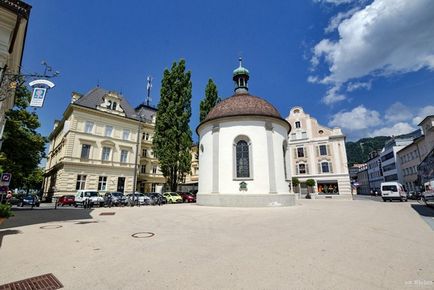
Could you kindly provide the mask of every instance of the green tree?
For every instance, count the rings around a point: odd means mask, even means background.
[[[292,185],[294,192],[298,192],[297,193],[299,192],[299,188],[300,182],[298,178],[296,177],[292,177]]]
[[[205,119],[207,115],[216,104],[220,102],[220,98],[218,96],[218,91],[216,86],[212,79],[209,79],[205,91],[205,97],[200,103],[200,122],[201,122]]]
[[[309,192],[308,190],[309,194],[311,192],[314,192],[312,191],[313,185],[314,187],[316,183],[314,179],[308,179],[306,181],[306,185],[308,186]]]
[[[21,85],[17,87],[15,95],[15,104],[14,108],[6,113],[6,124],[4,129],[3,142],[0,155],[0,163],[1,171],[12,173],[10,188],[18,188],[26,186],[27,180],[34,172],[37,169],[41,159],[45,157],[45,148],[46,138],[35,131],[40,127],[40,123],[36,113],[27,111],[31,97],[31,93],[25,85]]]
[[[161,170],[166,179],[171,191],[176,191],[178,183],[184,179],[186,173],[190,171],[191,161],[191,155],[190,151],[192,143],[192,133],[189,124],[191,113],[191,104],[192,92],[191,71],[185,71],[185,60],[180,60],[179,63],[174,62],[170,70],[165,68],[162,81],[160,101],[157,107],[157,114],[155,130],[155,134],[153,140],[154,150],[160,163]]]

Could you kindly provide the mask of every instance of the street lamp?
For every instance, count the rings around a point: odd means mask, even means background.
[[[131,115],[139,120],[138,125],[137,135],[136,146],[135,163],[134,168],[133,187],[133,196],[132,194],[133,203],[134,205],[134,198],[136,190],[137,182],[137,172],[139,152],[139,145],[141,141],[141,137],[140,139],[141,133],[141,125],[144,118],[143,119],[143,115],[139,114],[138,114]],[[139,196],[137,196],[138,207],[139,206],[140,206]]]

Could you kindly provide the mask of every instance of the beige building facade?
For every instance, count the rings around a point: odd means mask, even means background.
[[[351,197],[351,188],[347,162],[347,158],[345,146],[345,137],[340,128],[328,128],[319,124],[317,120],[304,112],[303,108],[299,107],[295,107],[290,110],[290,115],[285,119],[291,124],[292,130],[289,135],[287,152],[289,163],[286,168],[290,176],[298,178],[301,183],[301,194],[307,193],[306,180],[310,179],[314,179],[316,184],[314,188],[314,197],[334,197],[347,198]]]
[[[153,135],[153,123],[155,123],[155,108],[152,115],[138,115],[144,111],[139,105],[136,112],[122,95],[99,88],[95,88],[83,96],[73,92],[71,103],[64,112],[62,120],[56,122],[53,130],[49,137],[50,145],[46,167],[44,185],[44,194],[48,196],[56,196],[75,193],[79,189],[97,190],[101,192],[110,191],[117,191],[127,193],[133,192],[134,187],[135,167],[137,158],[137,168],[141,168],[142,163],[147,164],[138,151],[143,149],[151,143],[142,136]],[[137,185],[136,190],[146,189],[146,181],[151,185],[161,181],[161,176],[158,172],[158,161],[154,158],[149,158],[150,164],[156,164],[156,171],[150,179],[144,179],[146,172],[137,174]],[[142,116],[139,121],[138,116]]]
[[[0,1],[0,148],[3,134],[3,130],[6,122],[5,113],[14,106],[14,98],[16,82],[16,75],[19,74],[22,60],[23,53],[27,30],[29,15],[30,17],[31,6],[21,1]]]

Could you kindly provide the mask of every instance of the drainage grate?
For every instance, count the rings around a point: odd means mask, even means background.
[[[139,233],[135,233],[131,235],[134,238],[149,238],[154,236],[155,234],[151,232],[137,232]]]
[[[64,287],[57,278],[51,273],[42,275],[30,278],[2,285],[0,285],[0,290],[7,290],[12,289],[16,290],[27,289],[40,289],[44,290],[59,289]]]
[[[62,226],[60,225],[47,225],[45,226],[41,226],[40,229],[55,229],[62,228]]]
[[[115,215],[115,212],[104,212],[100,213],[101,217],[103,215]]]

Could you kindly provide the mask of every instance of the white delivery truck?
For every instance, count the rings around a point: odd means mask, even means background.
[[[404,189],[403,185],[397,182],[385,182],[381,183],[381,195],[384,202],[388,200],[390,201],[394,200],[407,201],[407,194]]]
[[[429,182],[424,183],[424,191],[422,194],[422,201],[428,206],[434,206],[434,180],[430,180]]]

